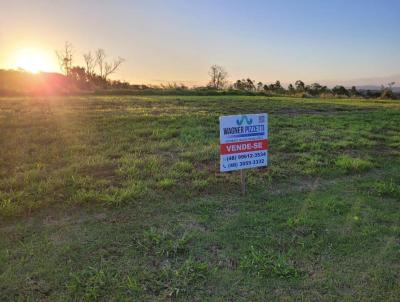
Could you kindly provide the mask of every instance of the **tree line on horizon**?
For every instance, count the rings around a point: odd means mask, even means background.
[[[349,89],[341,85],[336,85],[331,89],[324,85],[318,83],[314,83],[307,85],[301,80],[297,80],[294,84],[290,83],[287,88],[283,87],[280,81],[278,79],[275,83],[267,84],[255,81],[249,78],[236,80],[233,84],[229,84],[227,80],[228,74],[222,66],[214,65],[210,67],[209,75],[210,79],[208,86],[209,88],[217,90],[224,89],[242,91],[265,94],[268,95],[285,95],[303,97],[362,97],[388,99],[393,99],[396,97],[393,91],[394,82],[388,83],[387,86],[382,85],[380,91],[373,91],[369,90],[363,91],[359,91],[356,86],[353,86]]]
[[[269,84],[247,78],[237,80],[232,83],[228,83],[228,73],[222,66],[212,65],[209,70],[209,81],[207,85],[202,87],[189,87],[183,84],[172,83],[157,85],[135,85],[125,81],[111,80],[110,76],[116,72],[125,60],[120,57],[111,61],[107,60],[106,52],[101,48],[94,51],[89,51],[82,55],[84,66],[76,65],[73,46],[70,42],[65,42],[64,48],[56,52],[60,68],[62,74],[52,73],[31,74],[23,70],[0,70],[0,95],[25,94],[56,94],[85,93],[98,91],[102,94],[115,93],[123,94],[136,93],[159,93],[200,94],[204,95],[211,94],[247,94],[306,97],[360,97],[388,99],[397,98],[393,91],[394,81],[386,86],[382,86],[380,91],[359,91],[354,85],[349,89],[340,85],[331,88],[317,83],[306,85],[302,80],[298,80],[293,84],[284,87],[279,80]]]

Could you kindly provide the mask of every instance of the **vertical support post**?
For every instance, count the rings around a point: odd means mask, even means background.
[[[243,196],[246,194],[246,187],[245,174],[245,170],[243,169],[240,170],[241,184],[241,192]]]

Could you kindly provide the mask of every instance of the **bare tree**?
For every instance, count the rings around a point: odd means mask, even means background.
[[[383,99],[394,99],[395,97],[394,93],[393,92],[393,87],[395,84],[395,82],[391,82],[387,84],[387,86],[382,85],[381,88],[381,93],[380,98]]]
[[[209,72],[210,80],[208,86],[217,90],[222,88],[226,85],[228,73],[226,72],[224,68],[218,65],[212,65]]]
[[[95,54],[95,63],[99,68],[99,74],[103,79],[103,76],[104,64],[106,56],[104,49],[97,49],[96,53]]]
[[[124,59],[120,57],[119,58],[115,60],[111,63],[105,62],[104,65],[104,76],[103,76],[106,81],[107,77],[113,73],[117,72],[116,71],[119,67],[124,61]]]
[[[89,53],[83,54],[84,62],[85,60],[86,69],[86,73],[89,75],[93,75],[95,70],[96,62],[96,58],[92,55],[91,51],[87,52]]]
[[[99,76],[105,80],[112,74],[115,73],[120,66],[125,60],[124,59],[120,57],[112,62],[107,62],[106,59],[106,54],[104,50],[102,49],[98,49],[95,54],[95,65],[97,65],[99,69]]]
[[[66,40],[63,50],[56,51],[56,54],[58,58],[60,69],[65,75],[69,75],[73,62],[73,47],[71,43],[67,41]]]

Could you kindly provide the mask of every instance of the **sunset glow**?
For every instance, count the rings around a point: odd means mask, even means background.
[[[57,67],[52,56],[46,52],[40,49],[30,48],[24,48],[16,51],[12,56],[10,60],[11,68],[20,68],[24,70],[29,72],[36,73],[42,71],[47,72],[56,70]]]

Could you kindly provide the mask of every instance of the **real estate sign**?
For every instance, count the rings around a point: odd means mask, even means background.
[[[244,169],[267,166],[268,156],[268,116],[265,112],[260,114],[249,114],[243,115],[221,116],[220,119],[220,171],[224,172]]]

